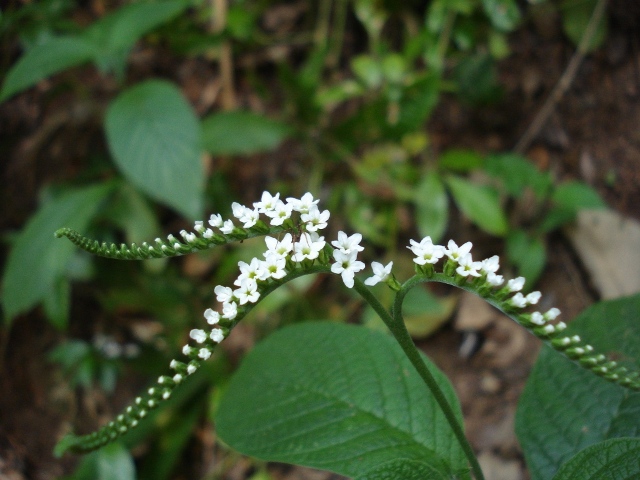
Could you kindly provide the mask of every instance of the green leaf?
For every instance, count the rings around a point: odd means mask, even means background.
[[[502,95],[503,90],[499,83],[494,60],[488,53],[481,53],[474,55],[465,55],[454,70],[454,77],[458,90],[458,94],[463,101],[472,105],[485,105],[498,101]]]
[[[494,235],[501,236],[506,235],[508,228],[507,219],[501,207],[497,193],[489,187],[476,185],[463,178],[455,176],[448,176],[446,179],[447,184],[456,203],[460,210],[483,230]]]
[[[81,462],[73,476],[65,477],[69,480],[136,480],[136,471],[132,456],[122,444],[117,442],[108,445],[84,457]]]
[[[430,236],[435,244],[441,239],[447,229],[449,201],[441,177],[435,172],[428,172],[424,177],[415,190],[416,218],[417,227],[421,237]]]
[[[507,256],[512,263],[518,267],[518,274],[527,279],[527,288],[532,288],[540,276],[544,268],[546,261],[546,251],[544,242],[540,238],[531,237],[521,230],[517,230],[512,232],[507,236],[506,243]]]
[[[203,141],[205,149],[213,155],[237,155],[248,154],[275,149],[290,133],[290,129],[284,124],[277,121],[252,112],[238,111],[211,114],[202,122]]]
[[[553,478],[553,480],[620,480],[636,478],[640,478],[640,438],[619,438],[605,441],[586,448],[581,451],[561,467],[557,474]]]
[[[465,458],[436,402],[394,340],[384,334],[356,326],[331,323],[310,323],[292,326],[276,332],[256,347],[246,358],[232,379],[219,407],[216,425],[217,432],[225,442],[242,453],[266,460],[299,464],[332,471],[353,477],[380,467],[391,461],[422,462],[441,475],[451,478],[456,474],[469,479]],[[460,408],[451,385],[443,374],[430,362],[425,361],[460,418]]]
[[[378,467],[367,473],[356,478],[356,480],[422,480],[426,479],[435,480],[443,480],[452,478],[435,469],[428,464],[419,461],[395,460]]]
[[[484,10],[493,26],[497,29],[505,32],[509,32],[515,29],[518,25],[521,19],[521,15],[517,4],[515,0],[482,0],[482,3]]]
[[[586,447],[611,438],[639,436],[640,432],[640,394],[608,382],[570,361],[545,345],[542,350],[521,397],[516,416],[516,432],[521,445],[533,480],[546,480],[553,477],[560,466]],[[636,320],[640,306],[640,294],[629,297],[598,303],[583,312],[568,325],[567,336],[578,335],[598,352],[606,353],[620,364],[637,367],[640,356],[640,323]]]
[[[74,253],[76,247],[69,242],[55,239],[52,233],[62,226],[67,226],[85,232],[89,223],[98,211],[104,198],[111,190],[111,185],[98,185],[73,190],[41,207],[29,221],[16,239],[8,258],[2,284],[2,299],[7,321],[28,310],[51,295],[59,295],[59,279],[65,276],[66,268]]]
[[[557,187],[553,193],[551,198],[553,206],[546,215],[540,227],[542,231],[551,231],[566,223],[573,221],[578,211],[582,209],[597,209],[606,208],[606,204],[595,190],[587,184],[577,181],[570,181],[564,183]]]
[[[455,149],[449,149],[442,153],[438,161],[439,168],[459,172],[467,172],[482,166],[484,162],[483,157],[475,151],[471,150]]]
[[[105,121],[108,144],[116,164],[126,178],[154,199],[174,208],[188,218],[194,219],[202,216],[204,186],[205,180],[200,155],[200,125],[192,109],[175,86],[166,81],[150,80],[141,83],[123,92],[108,108]]]
[[[374,89],[381,85],[383,77],[383,71],[380,62],[368,55],[359,55],[352,59],[351,64],[351,68],[359,81],[362,82],[367,88]]]
[[[85,63],[93,59],[97,53],[98,48],[94,43],[79,37],[67,36],[49,39],[46,43],[36,46],[25,53],[16,64],[12,67],[7,75],[0,94],[0,101],[3,101],[15,94],[34,85],[44,78],[71,67]]]
[[[422,129],[429,116],[437,104],[439,93],[439,79],[434,75],[426,75],[407,88],[402,93],[402,97],[399,103],[399,117],[397,123],[393,125],[388,125],[388,137],[397,140],[401,139],[405,135]],[[378,118],[378,123],[382,120]]]
[[[512,153],[503,153],[501,154],[494,154],[487,157],[484,167],[486,173],[502,181],[507,192],[511,195],[517,198],[521,197],[526,188],[531,188],[538,198],[544,198],[547,194],[552,185],[550,175],[540,171],[529,161],[525,157]]]
[[[580,43],[598,1],[598,0],[566,0],[561,3],[562,17],[562,24],[565,33],[576,46]],[[587,48],[587,52],[593,51],[604,43],[607,35],[608,26],[607,25],[607,16],[603,15],[598,24],[595,32]]]

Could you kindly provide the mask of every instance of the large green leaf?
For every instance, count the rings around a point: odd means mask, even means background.
[[[447,228],[449,201],[441,177],[435,172],[428,172],[416,188],[414,200],[416,205],[416,221],[418,230],[421,236],[430,236],[435,244],[441,239]]]
[[[502,236],[506,234],[508,229],[507,219],[500,205],[499,198],[495,191],[489,187],[474,184],[465,179],[455,176],[447,176],[446,182],[457,205],[461,211],[482,229],[494,235]]]
[[[123,174],[135,185],[153,198],[170,206],[189,218],[196,219],[202,214],[205,177],[200,157],[200,126],[193,110],[174,85],[166,81],[150,80],[141,83],[123,92],[109,107],[106,115],[105,124],[108,143],[116,164]]]
[[[7,75],[0,94],[0,101],[3,101],[15,94],[32,86],[44,78],[66,69],[93,60],[99,48],[92,42],[79,37],[66,36],[53,38],[27,51],[10,70]]]
[[[522,230],[516,230],[509,233],[506,240],[506,250],[509,260],[518,267],[518,274],[527,279],[527,288],[533,288],[544,268],[546,261],[546,248],[544,242],[539,238],[530,236]]]
[[[552,480],[622,480],[640,478],[640,439],[634,438],[619,438],[605,441],[584,449],[562,466],[558,472]]]
[[[136,471],[134,462],[132,457],[128,450],[120,443],[112,443],[84,457],[77,468],[73,475],[64,478],[67,480],[136,480]]]
[[[507,192],[514,197],[521,197],[526,188],[531,188],[538,198],[544,198],[551,187],[551,179],[549,173],[544,173],[537,169],[535,165],[522,156],[514,153],[491,154],[486,160],[484,168],[488,174],[501,180]]]
[[[548,347],[544,347],[531,374],[521,398],[516,417],[516,432],[523,448],[532,479],[546,480],[553,477],[560,466],[586,447],[608,439],[620,437],[637,437],[640,433],[640,394],[604,380],[575,364]],[[598,303],[583,312],[568,326],[567,335],[578,335],[598,351],[606,353],[621,364],[634,365],[637,370],[640,356],[640,324],[637,320],[640,309],[640,294],[629,297]]]
[[[89,223],[100,207],[102,201],[111,189],[111,185],[99,185],[73,190],[41,207],[17,237],[9,254],[2,284],[2,300],[7,321],[33,307],[50,295],[57,295],[56,290],[62,287],[57,283],[64,278],[66,268],[76,248],[71,242],[54,239],[53,233],[61,227],[66,226],[82,231],[86,230]]]
[[[566,223],[571,222],[575,217],[578,211],[582,209],[597,209],[606,208],[606,204],[595,190],[587,184],[577,181],[571,181],[563,183],[556,188],[552,195],[552,200],[553,206],[546,215],[540,227],[542,231],[551,231]]]
[[[286,137],[291,131],[286,125],[258,114],[244,111],[233,111],[212,114],[203,120],[202,127],[204,148],[210,153],[216,155],[226,154],[230,155],[247,154],[275,149]]]
[[[516,1],[514,0],[482,0],[482,4],[485,12],[494,27],[499,30],[508,32],[514,30],[519,24],[521,17],[520,11]]]
[[[577,47],[580,43],[598,2],[598,0],[564,0],[561,4],[563,29],[565,33]],[[587,52],[594,50],[604,43],[607,36],[608,26],[606,15],[602,15],[596,27],[595,32],[587,47]]]
[[[393,339],[381,333],[350,325],[330,323],[309,323],[289,327],[277,332],[258,345],[246,358],[232,380],[219,408],[216,425],[218,433],[225,442],[242,453],[266,460],[299,464],[332,471],[352,477],[381,468],[389,462],[396,462],[400,469],[402,461],[421,462],[430,471],[447,478],[469,477],[465,458],[436,402]],[[454,391],[445,376],[426,359],[428,366],[461,419],[460,409]]]

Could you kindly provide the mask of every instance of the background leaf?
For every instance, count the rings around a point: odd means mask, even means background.
[[[202,121],[202,131],[204,147],[208,152],[214,155],[234,155],[247,154],[275,149],[290,133],[290,129],[284,124],[255,113],[243,111],[231,111],[212,114]]]
[[[116,442],[108,445],[84,457],[74,474],[65,478],[68,480],[136,480],[136,471],[132,456],[126,448],[120,443]]]
[[[482,0],[482,3],[484,10],[492,24],[496,29],[507,32],[514,30],[519,24],[521,17],[518,5],[515,0]]]
[[[194,219],[202,216],[204,184],[205,180],[200,155],[200,128],[197,117],[178,89],[170,82],[150,80],[141,83],[123,92],[109,107],[106,115],[105,124],[108,143],[116,164],[126,178],[151,197],[174,208],[188,218]]]
[[[493,154],[487,157],[484,167],[486,173],[502,181],[507,192],[516,198],[521,197],[526,188],[531,188],[538,198],[544,198],[547,194],[552,185],[550,175],[542,172],[533,164],[524,157],[514,153]]]
[[[531,289],[539,278],[545,266],[546,260],[546,250],[544,242],[541,239],[527,235],[524,231],[518,230],[509,233],[506,242],[506,250],[509,260],[518,267],[518,274],[527,279],[526,288]]]
[[[439,157],[438,164],[440,168],[457,172],[467,172],[482,166],[484,162],[483,158],[480,154],[472,150],[454,149],[450,149],[443,152]]]
[[[576,479],[587,480],[619,480],[635,478],[640,478],[640,439],[634,438],[619,438],[605,441],[586,448],[581,451],[561,467],[557,474],[553,478],[553,480],[572,480]]]
[[[542,350],[521,397],[516,416],[516,432],[523,449],[532,480],[546,480],[553,477],[560,466],[584,448],[610,438],[639,436],[640,432],[640,394],[606,381],[566,359],[560,354],[545,346]],[[567,335],[577,334],[597,351],[606,353],[620,363],[637,366],[640,355],[640,323],[636,320],[640,307],[640,295],[598,303],[581,313],[568,327]]]
[[[65,270],[76,249],[72,243],[54,238],[53,232],[66,225],[79,231],[86,231],[90,220],[94,217],[106,195],[111,191],[111,185],[102,184],[73,190],[41,207],[29,221],[16,239],[8,258],[2,284],[2,300],[7,321],[30,309],[50,295],[56,296],[60,294],[58,282],[65,278]]]
[[[50,39],[45,43],[34,47],[26,52],[8,73],[0,93],[0,101],[3,101],[15,94],[34,85],[44,78],[71,67],[93,60],[99,48],[92,42],[79,37],[65,36]]]
[[[494,235],[501,236],[506,235],[508,228],[507,219],[500,205],[497,193],[489,187],[478,185],[460,177],[454,176],[448,176],[446,180],[456,204],[463,213],[483,230]]]
[[[578,181],[570,181],[560,184],[554,191],[552,195],[552,207],[546,215],[541,225],[541,230],[547,232],[555,229],[566,223],[573,221],[579,210],[586,209],[599,209],[606,208],[606,204],[595,190],[588,185]]]
[[[266,460],[293,463],[329,470],[349,476],[361,475],[390,461],[407,460],[425,462],[433,469],[451,478],[456,473],[469,479],[465,459],[434,399],[393,339],[381,333],[355,326],[329,323],[310,323],[288,327],[273,334],[251,351],[232,379],[219,407],[216,425],[218,433],[225,442],[242,453]],[[459,415],[459,405],[449,382],[429,361],[428,366]]]
[[[562,25],[565,33],[573,43],[577,46],[583,36],[598,0],[582,0],[578,1],[572,0],[564,0],[561,5],[562,17]],[[603,44],[607,36],[607,32],[608,28],[606,19],[606,15],[603,15],[587,48],[587,52],[594,50]]]
[[[430,236],[435,244],[442,238],[446,230],[448,221],[448,213],[449,201],[441,177],[435,172],[428,172],[423,178],[415,190],[416,217],[417,227],[421,236]]]

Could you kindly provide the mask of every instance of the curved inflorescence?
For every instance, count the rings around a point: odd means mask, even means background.
[[[355,275],[366,267],[356,256],[365,248],[360,245],[363,237],[358,233],[348,235],[341,231],[330,246],[318,232],[326,228],[330,214],[328,210],[321,211],[312,195],[308,192],[299,199],[289,197],[285,203],[276,195],[264,192],[260,202],[253,203],[253,209],[234,202],[232,215],[244,225],[240,227],[218,215],[211,215],[206,228],[203,222],[195,222],[194,232],[181,231],[182,243],[169,234],[167,241],[156,240],[156,246],[101,245],[69,229],[61,229],[56,232],[57,237],[66,236],[79,247],[98,255],[121,259],[146,259],[180,255],[260,235],[265,236],[266,250],[261,258],[254,258],[248,263],[239,261],[240,273],[232,287],[219,285],[213,289],[219,306],[205,309],[204,317],[209,329],[192,329],[189,334],[191,341],[182,348],[183,360],[171,360],[172,375],[164,375],[120,415],[97,431],[83,436],[68,435],[59,443],[56,454],[61,454],[68,450],[78,453],[93,451],[113,441],[134,427],[172,394],[173,390],[210,358],[216,347],[261,298],[293,278],[312,273],[338,273],[348,288],[354,287]],[[397,292],[395,309],[400,310],[402,300],[409,289],[421,282],[434,281],[456,285],[477,294],[571,359],[605,379],[636,390],[640,390],[640,380],[637,372],[631,373],[603,355],[595,353],[579,336],[564,336],[565,322],[553,323],[561,312],[556,307],[544,312],[524,312],[525,308],[537,304],[541,297],[541,292],[521,293],[525,281],[523,277],[512,279],[505,284],[502,276],[497,274],[500,262],[497,256],[479,262],[472,259],[470,241],[459,247],[452,239],[447,246],[434,245],[429,236],[418,242],[411,240],[408,248],[413,251],[416,275],[402,285],[393,277],[391,262],[385,266],[377,262],[372,262],[373,275],[363,283],[370,286],[383,282]],[[441,273],[436,271],[437,264],[446,257]],[[270,226],[260,219],[260,215],[267,216]]]

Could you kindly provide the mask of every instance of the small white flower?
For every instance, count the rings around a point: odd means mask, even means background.
[[[559,309],[554,307],[555,308],[552,308],[544,314],[544,318],[548,321],[552,321],[556,319],[560,314],[561,313]]]
[[[222,303],[230,301],[233,297],[233,290],[229,287],[221,286],[223,285],[219,285],[214,288],[214,292],[218,301]]]
[[[532,305],[537,304],[541,297],[541,293],[538,291],[533,291],[535,292],[531,292],[525,297],[529,305]]]
[[[255,279],[251,278],[244,278],[241,283],[239,288],[234,291],[234,295],[238,298],[240,306],[249,302],[253,303],[257,302],[260,297],[260,294],[257,290],[257,283]]]
[[[393,262],[390,262],[385,266],[380,263],[373,261],[371,265],[374,275],[366,279],[364,283],[370,286],[376,285],[377,283],[386,281],[391,273]]]
[[[181,383],[183,379],[183,376],[180,374],[175,374],[172,379],[177,384]]]
[[[279,200],[279,192],[273,197],[269,192],[265,191],[262,194],[260,202],[256,202],[252,205],[258,210],[259,213],[263,213],[267,214],[267,212],[274,210],[276,204]]]
[[[225,234],[229,234],[232,233],[232,232],[235,227],[232,220],[228,219],[230,220],[226,220],[220,228],[221,232]]]
[[[299,199],[293,198],[291,197],[287,198],[288,205],[291,205],[292,209],[300,213],[308,213],[320,200],[314,200],[312,193],[307,192]]]
[[[185,345],[182,349],[182,351],[183,355],[188,356],[190,355],[192,351],[192,347],[189,345]]]
[[[211,352],[209,349],[205,348],[201,348],[198,353],[198,357],[204,360],[206,360],[211,357]]]
[[[525,278],[523,277],[518,277],[514,279],[510,279],[507,283],[507,288],[509,292],[519,292],[524,286],[525,282]]]
[[[237,316],[237,304],[234,302],[229,301],[223,303],[223,312],[222,317],[227,319],[232,320]]]
[[[547,322],[546,321],[543,315],[539,312],[535,312],[531,313],[530,321],[536,325],[543,325]]]
[[[268,251],[264,253],[265,258],[266,257],[271,254],[274,254],[278,256],[285,257],[291,252],[293,248],[292,235],[288,233],[280,240],[269,236],[265,237],[265,241],[268,249]]]
[[[273,210],[264,213],[271,218],[271,225],[276,226],[283,225],[284,221],[290,218],[292,213],[292,209],[291,205],[285,203],[279,200],[278,200]]]
[[[486,280],[489,285],[496,287],[501,285],[504,281],[504,279],[502,275],[496,275],[495,273],[489,272],[487,275]]]
[[[445,254],[452,260],[457,262],[461,258],[463,258],[466,254],[470,253],[472,246],[472,242],[467,242],[459,247],[453,240],[449,240]]]
[[[481,270],[487,274],[491,273],[495,274],[499,268],[499,256],[495,255],[491,257],[482,261],[482,265]]]
[[[213,325],[219,323],[220,317],[220,316],[219,312],[215,311],[210,308],[207,308],[204,313],[204,316],[208,324]]]
[[[268,252],[266,255],[266,259],[262,262],[261,267],[262,275],[259,280],[266,280],[269,278],[280,279],[284,277],[287,273],[285,269],[286,265],[286,259],[280,255]]]
[[[207,336],[206,332],[204,330],[198,329],[194,329],[190,331],[190,338],[191,338],[198,343],[202,343],[206,340]]]
[[[364,269],[365,267],[364,263],[356,260],[358,251],[352,251],[349,253],[345,253],[340,250],[335,250],[333,255],[336,262],[332,264],[331,269],[332,273],[340,274],[344,283],[348,288],[352,288],[354,284],[354,274]]]
[[[202,235],[205,238],[209,239],[213,237],[214,233],[210,228],[207,228]]]
[[[306,259],[311,260],[318,258],[320,252],[326,244],[323,237],[319,237],[316,232],[307,233],[306,232],[301,235],[299,242],[295,242],[293,246],[293,251],[292,260],[296,262],[301,262]]]
[[[410,239],[410,244],[407,248],[411,250],[416,256],[413,261],[418,265],[433,264],[437,263],[444,255],[445,251],[444,247],[439,245],[434,245],[430,236],[423,238],[420,243]]]
[[[457,267],[456,272],[460,275],[464,277],[472,276],[475,277],[479,277],[482,275],[478,271],[482,266],[482,262],[473,262],[471,254],[467,252],[463,257],[459,258],[458,262],[459,266]]]
[[[322,212],[315,206],[308,211],[309,212],[301,214],[301,219],[306,225],[306,231],[313,232],[323,229],[327,227],[327,223],[330,216],[329,210],[325,210]]]
[[[522,295],[523,294],[519,292],[510,298],[509,303],[513,306],[519,308],[523,308],[527,306],[527,302],[525,297]]]
[[[223,223],[223,220],[220,214],[212,214],[208,222],[210,226],[218,228],[222,227]]]
[[[250,265],[243,261],[239,261],[238,265],[241,273],[238,278],[234,281],[234,285],[239,286],[241,285],[243,280],[248,278],[252,279],[261,278],[263,274],[261,262],[256,258],[252,258]]]
[[[203,224],[203,221],[195,221],[194,228],[195,231],[202,234],[205,228]]]
[[[362,236],[360,233],[356,233],[350,236],[348,236],[344,231],[339,231],[337,240],[330,242],[333,246],[341,251],[346,254],[350,254],[352,252],[359,252],[364,250],[364,247],[359,245],[362,240]]]
[[[243,228],[250,228],[254,226],[258,222],[259,218],[259,213],[257,209],[252,209],[246,208],[243,213],[243,214],[239,219],[243,224]]]
[[[245,212],[247,209],[247,207],[238,203],[239,202],[233,202],[232,205],[232,212],[234,217],[240,220],[245,214]]]
[[[187,366],[187,373],[188,375],[192,375],[197,370],[197,366],[191,363]]]
[[[210,334],[210,337],[213,342],[218,343],[222,342],[224,339],[224,333],[219,329],[213,329]]]

